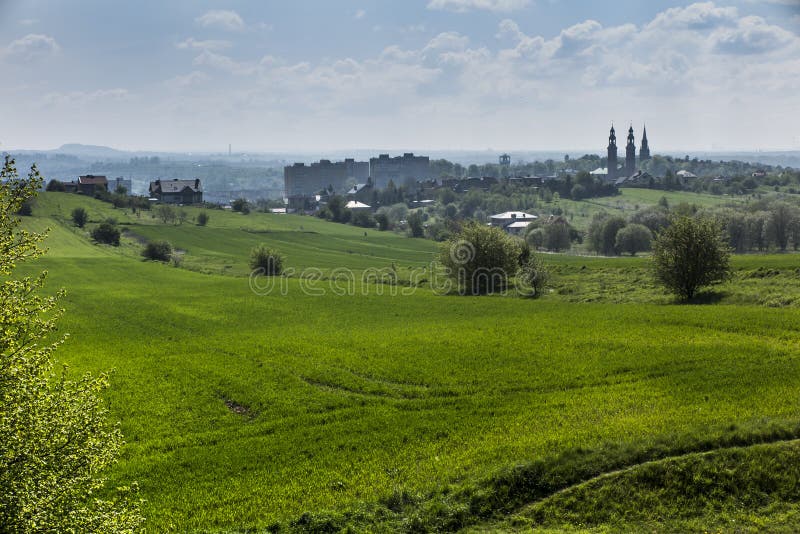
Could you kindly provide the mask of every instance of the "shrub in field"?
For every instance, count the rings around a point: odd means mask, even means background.
[[[206,226],[207,223],[210,218],[210,217],[207,213],[203,211],[198,214],[197,219],[197,224],[200,226]]]
[[[519,289],[527,294],[527,296],[538,297],[543,293],[549,279],[549,273],[540,255],[531,253],[521,267],[517,273],[517,284]]]
[[[119,246],[120,242],[120,231],[112,224],[108,222],[104,222],[95,228],[91,233],[92,238],[99,243],[108,244],[115,246]]]
[[[33,277],[14,278],[18,263],[41,256],[44,251],[38,246],[46,235],[19,230],[20,220],[14,216],[23,202],[35,195],[42,181],[34,167],[26,180],[20,180],[12,160],[7,157],[0,175],[0,304],[0,464],[0,532],[136,532],[142,521],[136,503],[130,499],[136,491],[107,491],[102,473],[117,461],[123,438],[103,402],[100,394],[108,385],[107,375],[93,377],[87,374],[77,380],[69,379],[66,372],[54,373],[53,353],[61,342],[53,333],[56,329],[57,305],[61,292],[55,296],[41,295],[46,273]]]
[[[277,250],[270,248],[265,245],[261,244],[251,250],[249,267],[254,271],[258,271],[260,274],[269,276],[276,275],[280,275],[283,271],[284,257]]]
[[[164,224],[173,223],[177,220],[177,213],[174,207],[170,205],[166,204],[161,204],[156,207],[154,211],[154,215],[160,219]]]
[[[461,294],[476,295],[503,291],[507,286],[508,278],[518,271],[521,248],[519,242],[498,228],[485,226],[474,221],[463,226],[460,232],[443,244],[440,250],[439,261],[447,270],[449,275],[456,283]]]
[[[599,254],[606,255],[615,255],[619,253],[616,247],[616,236],[619,230],[625,227],[626,223],[625,219],[619,216],[611,216],[605,213],[598,213],[593,217],[588,230],[588,240],[589,248]]]
[[[33,206],[31,200],[27,200],[21,204],[17,212],[17,215],[24,216],[31,216],[33,213]]]
[[[152,241],[147,243],[142,253],[142,256],[150,260],[168,262],[172,255],[172,245],[167,241]]]
[[[232,210],[235,212],[240,212],[247,215],[250,211],[250,205],[248,201],[244,198],[236,198],[231,204]]]
[[[657,236],[653,244],[653,260],[655,279],[679,297],[687,300],[693,298],[699,288],[725,280],[731,275],[730,254],[720,226],[715,220],[708,218],[679,217]]]
[[[621,253],[628,253],[635,257],[637,252],[643,252],[651,249],[652,233],[647,227],[641,224],[631,224],[619,230],[616,235],[615,244],[615,248]]]
[[[353,225],[365,228],[375,228],[376,222],[375,220],[369,211],[361,210],[357,210],[359,211],[354,211],[350,221]]]
[[[79,228],[83,228],[88,220],[88,214],[85,209],[81,207],[76,207],[71,213],[71,217],[74,224]]]
[[[46,191],[51,192],[63,192],[66,190],[63,182],[58,180],[54,179],[47,183]]]

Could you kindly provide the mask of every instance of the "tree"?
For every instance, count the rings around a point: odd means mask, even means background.
[[[120,231],[116,226],[108,222],[104,222],[95,228],[91,233],[92,238],[99,243],[108,244],[115,246],[119,246],[120,242]]]
[[[520,290],[526,291],[528,296],[535,298],[541,296],[549,280],[549,273],[544,262],[542,260],[540,255],[531,253],[521,267],[517,274],[517,283]]]
[[[279,275],[283,272],[284,257],[277,250],[270,248],[262,243],[251,250],[249,265],[251,269],[259,274],[268,276]]]
[[[154,241],[148,242],[142,252],[143,257],[150,260],[166,262],[170,260],[173,251],[172,246],[168,241]]]
[[[699,288],[723,281],[731,276],[730,256],[721,227],[717,221],[707,217],[693,218],[683,216],[674,220],[671,225],[659,234],[653,244],[653,262],[655,278],[669,290],[681,298],[688,300],[693,298]]]
[[[46,191],[51,192],[65,192],[66,189],[63,182],[58,180],[54,179],[49,181],[46,187]]]
[[[232,202],[231,207],[234,212],[240,212],[247,215],[250,211],[250,207],[248,201],[244,198],[237,198]]]
[[[370,212],[366,210],[358,210],[353,212],[353,214],[351,218],[351,222],[353,225],[365,228],[370,228],[374,229],[376,224],[375,220],[372,216]]]
[[[156,216],[165,224],[174,223],[177,217],[176,209],[172,206],[167,204],[159,204],[154,211]]]
[[[375,216],[375,220],[378,225],[379,231],[386,231],[390,228],[390,224],[388,216],[384,213],[377,213]]]
[[[769,216],[766,229],[772,241],[774,241],[779,248],[781,252],[785,252],[794,226],[798,223],[798,219],[800,219],[797,208],[785,202],[779,201],[774,203],[769,211]]]
[[[19,230],[20,220],[14,215],[24,201],[34,196],[43,181],[34,165],[26,180],[20,180],[12,160],[7,157],[0,175],[0,346],[0,502],[0,532],[134,532],[143,521],[135,501],[135,486],[118,491],[113,501],[98,498],[106,484],[101,474],[118,459],[122,438],[118,425],[109,422],[109,415],[100,398],[100,392],[108,386],[107,374],[96,377],[87,374],[77,381],[67,379],[65,371],[54,377],[53,353],[61,341],[51,341],[59,312],[56,305],[63,292],[53,296],[39,296],[47,275],[14,279],[17,264],[44,254],[38,245],[45,238],[44,234]]]
[[[71,217],[74,224],[79,228],[83,228],[88,220],[88,214],[85,209],[81,207],[77,207],[71,211]]]
[[[652,235],[650,230],[645,226],[641,224],[630,224],[618,231],[616,235],[616,241],[615,248],[621,253],[626,252],[634,256],[639,252],[649,251],[651,247]]]
[[[414,211],[408,218],[408,223],[411,236],[417,238],[424,236],[424,226],[422,216],[420,211]]]
[[[209,221],[210,217],[205,211],[202,211],[198,214],[197,219],[197,224],[200,226],[206,226],[207,222]]]
[[[595,215],[590,224],[588,232],[589,248],[602,255],[614,255],[618,254],[616,247],[616,235],[618,231],[626,225],[625,219],[619,216],[612,216],[602,212]]]
[[[569,249],[571,245],[570,232],[570,225],[562,217],[558,217],[543,226],[543,241],[542,245],[548,250],[558,252]]]
[[[460,295],[478,295],[504,291],[507,286],[508,278],[518,271],[521,248],[518,241],[496,227],[485,226],[476,222],[469,222],[462,227],[460,231],[443,244],[440,250],[439,261],[446,269],[448,276],[456,282]]]

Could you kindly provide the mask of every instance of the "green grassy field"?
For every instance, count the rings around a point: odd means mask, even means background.
[[[284,279],[284,290],[255,295],[245,276],[248,249],[260,241],[283,250],[291,267],[350,268],[418,267],[430,263],[436,246],[428,242],[300,217],[212,211],[209,226],[167,226],[76,195],[45,194],[26,226],[51,229],[48,255],[29,268],[49,270],[48,288],[67,288],[60,330],[72,334],[57,355],[75,373],[116,369],[106,397],[127,438],[122,460],[110,475],[113,485],[139,481],[149,531],[240,531],[273,528],[335,532],[348,524],[359,530],[556,529],[729,529],[714,513],[716,505],[733,519],[747,517],[751,525],[797,525],[799,496],[788,490],[792,477],[769,479],[772,467],[797,455],[787,444],[752,448],[752,444],[800,438],[800,311],[794,298],[775,304],[762,296],[794,296],[800,283],[798,255],[737,257],[737,285],[726,284],[716,305],[676,305],[648,281],[646,259],[547,256],[555,274],[553,291],[541,299],[439,296],[423,286],[395,296],[373,284],[356,287],[355,294],[335,295],[328,280],[319,283],[325,295],[313,296],[296,277]],[[760,501],[738,500],[727,485],[672,524],[659,515],[630,515],[648,503],[666,503],[682,486],[670,485],[668,461],[708,478],[728,471],[733,446],[742,447],[762,477]],[[131,234],[119,249],[96,245],[65,221],[76,204],[86,206],[93,222],[114,216]],[[184,269],[140,260],[136,236],[169,239],[185,252]],[[628,502],[620,492],[634,477],[647,478],[653,486]],[[616,515],[584,511],[580,504],[606,500]],[[714,462],[697,462],[692,455],[719,450]]]

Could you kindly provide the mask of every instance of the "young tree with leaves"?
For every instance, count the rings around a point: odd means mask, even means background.
[[[61,341],[49,342],[59,311],[55,308],[61,292],[52,297],[38,294],[44,284],[46,272],[34,277],[14,278],[18,263],[38,257],[44,252],[39,246],[45,235],[20,229],[20,221],[15,215],[21,205],[35,195],[43,180],[34,166],[26,179],[20,180],[12,160],[7,157],[0,175],[0,532],[133,532],[139,529],[142,521],[135,499],[136,488],[121,488],[109,499],[100,498],[105,481],[101,474],[117,459],[122,440],[119,427],[108,422],[108,413],[99,395],[108,383],[107,375],[94,376],[86,375],[76,381],[67,379],[65,370],[55,375],[52,354]]]

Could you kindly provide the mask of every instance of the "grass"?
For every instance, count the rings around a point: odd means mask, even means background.
[[[140,260],[134,238],[118,249],[91,244],[85,232],[63,223],[76,202],[87,206],[93,222],[112,215],[138,236],[168,237],[201,265],[244,265],[250,244],[263,241],[284,251],[291,266],[345,267],[357,270],[398,262],[402,268],[427,263],[435,245],[389,233],[370,232],[303,217],[212,212],[208,227],[162,225],[73,195],[44,195],[28,227],[52,226],[49,254],[27,269],[49,269],[49,289],[67,288],[61,331],[72,333],[57,355],[75,373],[116,369],[107,398],[127,440],[122,460],[110,475],[112,485],[138,480],[144,497],[148,531],[162,531],[292,529],[451,530],[491,520],[487,528],[517,528],[505,519],[517,513],[522,526],[570,527],[590,524],[564,502],[555,500],[545,517],[525,507],[566,486],[582,483],[601,473],[674,456],[797,436],[800,383],[800,310],[790,305],[774,309],[731,294],[716,305],[678,306],[644,283],[647,259],[548,257],[559,279],[556,291],[539,300],[440,296],[422,287],[407,295],[381,294],[370,284],[354,295],[310,295],[298,278],[284,279],[285,291],[262,296],[252,293],[247,278],[195,272]],[[755,290],[795,292],[796,255],[736,258],[736,268]],[[592,302],[561,290],[581,280],[588,285],[611,279],[606,287],[637,286],[629,298],[615,299],[611,288]],[[793,521],[789,508],[765,509],[756,501],[745,509],[754,521]],[[669,529],[658,517],[632,516],[623,524]],[[685,518],[685,525],[723,525],[703,514]],[[593,525],[609,529],[616,521],[596,514]],[[652,491],[631,504],[658,498],[656,486]],[[753,464],[772,465],[753,453]],[[778,275],[751,276],[773,270]]]

